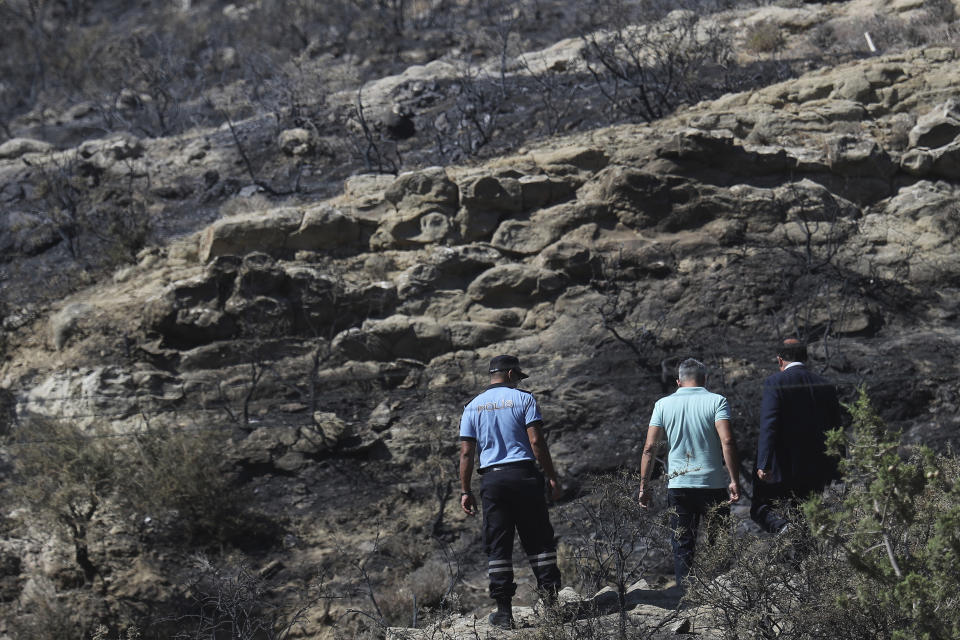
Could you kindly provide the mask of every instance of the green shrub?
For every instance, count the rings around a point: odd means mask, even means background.
[[[833,454],[845,453],[840,465],[844,481],[804,504],[801,525],[778,537],[751,534],[721,537],[714,546],[698,556],[687,598],[695,604],[707,605],[724,637],[855,639],[960,638],[960,461],[954,455],[938,455],[921,446],[908,453],[901,450],[898,434],[887,429],[862,389],[856,402],[847,407],[854,421],[848,433],[832,431],[828,443]]]
[[[828,444],[833,452],[847,451],[840,467],[848,490],[838,503],[813,499],[804,510],[816,535],[842,550],[856,577],[847,594],[838,594],[837,604],[844,612],[867,611],[876,620],[884,620],[892,638],[944,638],[960,636],[960,463],[953,455],[938,455],[926,447],[917,447],[906,456],[900,451],[899,434],[889,431],[872,406],[863,388],[856,402],[848,407],[853,419],[850,433],[832,432]]]

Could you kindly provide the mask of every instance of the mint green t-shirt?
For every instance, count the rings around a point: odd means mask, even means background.
[[[715,425],[717,421],[730,418],[729,406],[725,397],[708,391],[702,387],[681,387],[673,394],[660,399],[655,404],[649,425],[664,428],[669,443],[668,470],[670,477],[668,488],[726,488],[729,483],[729,475],[725,469],[720,440]]]

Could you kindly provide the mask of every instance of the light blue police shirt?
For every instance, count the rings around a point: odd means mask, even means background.
[[[534,396],[529,392],[502,385],[493,385],[476,397],[465,407],[460,424],[460,438],[477,440],[480,469],[501,463],[536,460],[527,433],[527,426],[542,419]]]
[[[655,403],[650,425],[665,429],[670,448],[668,458],[669,488],[726,488],[729,483],[729,475],[725,469],[720,441],[715,424],[719,420],[730,418],[729,406],[725,397],[708,391],[702,387],[680,387],[672,395],[662,398]]]

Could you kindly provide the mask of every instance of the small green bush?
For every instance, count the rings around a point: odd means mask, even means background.
[[[864,388],[855,403],[847,407],[854,419],[850,433],[832,432],[828,444],[833,453],[847,452],[840,464],[847,490],[838,503],[813,499],[803,509],[816,535],[842,550],[856,577],[844,594],[837,594],[837,604],[845,614],[867,611],[872,619],[884,621],[893,639],[924,639],[960,637],[960,462],[952,455],[937,454],[925,447],[917,447],[906,456],[901,450],[898,432],[890,432],[870,403]]]
[[[907,453],[901,450],[898,434],[887,429],[862,389],[856,402],[847,407],[854,421],[849,432],[831,432],[828,442],[831,452],[842,457],[843,482],[804,503],[797,527],[778,537],[752,534],[723,537],[698,558],[687,597],[694,604],[707,605],[724,637],[844,639],[907,638],[928,639],[960,637],[960,460],[951,454],[938,455],[921,446]]]

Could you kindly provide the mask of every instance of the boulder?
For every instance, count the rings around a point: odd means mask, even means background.
[[[449,324],[448,328],[451,345],[454,350],[474,350],[505,340],[509,334],[508,328],[502,325],[493,323],[464,321],[456,321]]]
[[[472,304],[467,311],[467,316],[470,321],[482,324],[491,324],[506,327],[520,327],[524,322],[528,313],[526,308],[519,307],[497,308],[492,308],[477,304]]]
[[[377,225],[384,215],[394,211],[394,205],[385,199],[386,190],[396,181],[394,176],[382,174],[360,174],[347,178],[344,184],[344,190],[343,207],[349,207],[351,213],[357,220]]]
[[[780,147],[748,147],[743,145],[728,132],[706,132],[691,128],[678,132],[657,150],[657,155],[678,165],[677,174],[713,184],[732,181],[739,176],[758,177],[788,173],[797,169],[797,160]],[[771,133],[761,135],[762,142],[768,142],[769,136],[780,137]],[[756,128],[748,137],[748,141],[759,142],[754,135]],[[809,118],[822,121],[819,116],[811,114]],[[762,126],[759,119],[756,127]],[[781,135],[793,131],[789,129]]]
[[[13,210],[7,212],[0,221],[0,263],[11,261],[18,255],[29,257],[41,254],[61,243],[65,239],[75,235],[76,231],[70,224],[56,224],[45,216],[34,213]]]
[[[233,318],[242,335],[249,336],[275,337],[291,333],[294,325],[296,293],[291,286],[292,282],[286,272],[274,262],[269,255],[261,253],[252,253],[245,256],[238,270],[231,295],[223,304],[223,310]]]
[[[320,205],[309,208],[304,212],[301,223],[298,229],[290,234],[285,247],[294,250],[332,251],[331,250],[357,247],[360,239],[360,226],[356,219],[328,205]]]
[[[519,182],[521,198],[521,210],[529,211],[567,201],[575,197],[578,185],[571,181],[560,178],[555,178],[544,175],[527,175],[519,177]]]
[[[532,265],[522,264],[502,264],[494,267],[484,272],[469,285],[467,292],[471,299],[486,306],[495,307],[528,306],[533,300],[558,292],[562,286],[563,279],[557,272],[542,270]]]
[[[646,228],[654,225],[667,216],[672,210],[671,188],[679,183],[679,179],[652,174],[637,169],[620,166],[610,166],[595,178],[592,196],[595,200],[606,203],[620,222],[629,228]]]
[[[456,183],[449,179],[442,168],[433,168],[401,175],[384,191],[385,200],[394,205],[394,211],[383,215],[376,230],[370,239],[370,249],[406,248],[450,241],[456,237],[456,231],[451,219],[457,210],[459,192]]]
[[[403,271],[397,278],[397,289],[398,295],[401,300],[418,296],[434,288],[441,275],[435,265],[424,263],[418,263]]]
[[[139,158],[143,156],[145,149],[143,142],[133,134],[119,134],[108,138],[88,141],[81,144],[78,150],[80,157],[102,168],[106,168],[119,161]]]
[[[1,144],[0,145],[0,159],[16,159],[28,154],[39,153],[50,153],[53,149],[53,145],[44,141],[26,138],[13,138]]]
[[[591,277],[598,266],[591,250],[580,242],[575,242],[561,239],[557,242],[545,248],[537,257],[535,264],[543,269],[565,273],[569,277],[574,280],[585,280]]]
[[[456,219],[459,227],[459,233],[463,239],[471,241],[489,238],[501,220],[511,217],[521,212],[523,207],[521,183],[515,178],[509,177],[498,178],[488,174],[468,179],[460,185],[461,207]]]
[[[459,191],[457,184],[448,178],[444,168],[434,167],[420,171],[403,174],[396,178],[384,193],[385,199],[407,215],[417,215],[434,212],[454,214],[458,206]]]
[[[266,465],[279,458],[286,453],[289,448],[297,442],[299,428],[294,426],[272,425],[257,428],[250,432],[248,436],[238,444],[236,451],[237,460],[249,465]]]
[[[400,358],[407,358],[425,362],[451,349],[451,339],[448,329],[432,317],[414,317],[397,314],[381,320],[366,320],[359,329],[355,328],[337,335],[333,342],[333,349],[344,357],[354,360],[367,360],[388,361]]]
[[[470,278],[503,260],[503,254],[491,246],[475,244],[454,247],[437,247],[430,257],[430,262],[435,265],[440,274],[446,276],[454,278]]]
[[[838,176],[876,179],[883,180],[887,179],[895,173],[898,166],[875,139],[845,134],[827,136],[826,142],[828,149],[827,157],[830,169]]]
[[[778,208],[778,219],[787,220],[816,221],[833,221],[841,218],[854,219],[860,216],[861,210],[857,205],[835,194],[820,184],[808,179],[786,184],[771,191],[772,197]]]
[[[558,149],[534,152],[531,157],[537,165],[544,168],[548,173],[558,167],[569,166],[581,171],[594,172],[601,170],[609,163],[609,158],[603,150],[589,147],[572,146]]]
[[[859,238],[868,247],[856,251],[856,258],[864,265],[862,269],[898,281],[904,281],[904,274],[909,274],[909,282],[914,286],[938,286],[960,279],[960,264],[954,257],[960,250],[960,220],[956,213],[956,204],[960,197],[960,190],[947,183],[922,180],[899,190],[895,195],[872,208],[859,224]]]
[[[928,149],[936,149],[954,143],[960,136],[960,100],[952,99],[939,105],[918,119],[916,124],[909,134],[909,146],[913,148],[920,147]]]
[[[392,313],[398,302],[397,288],[392,282],[382,281],[352,283],[346,282],[335,274],[330,274],[308,267],[288,267],[284,268],[291,281],[291,298],[295,300],[296,331],[302,335],[327,335],[358,324],[368,317],[380,317]]]
[[[331,350],[348,360],[361,362],[368,361],[387,361],[391,359],[388,345],[384,344],[378,337],[357,327],[352,327],[336,335],[331,344]]]
[[[829,98],[838,99],[866,104],[877,101],[877,96],[871,83],[865,74],[862,68],[856,67],[842,70],[835,75],[834,88]]]
[[[506,220],[499,225],[491,240],[491,245],[505,253],[523,255],[534,255],[559,238],[562,232],[558,227],[530,221]]]
[[[958,141],[940,148],[933,152],[931,172],[934,176],[940,177],[952,182],[960,180],[960,139]]]
[[[140,400],[137,396],[138,389],[129,370],[120,366],[99,366],[92,368],[65,369],[52,374],[32,385],[24,396],[18,399],[17,414],[22,415],[32,414],[60,419],[76,419],[82,428],[94,424],[101,427],[113,421],[121,421],[138,413],[141,409]]]
[[[315,267],[277,263],[268,254],[252,253],[243,258],[226,256],[215,259],[202,274],[170,284],[162,294],[148,301],[142,326],[150,334],[159,334],[163,346],[183,350],[192,349],[220,340],[243,336],[269,339],[292,335],[316,336],[329,335],[360,323],[366,318],[390,313],[397,304],[396,287],[390,282],[363,282],[359,284],[344,282],[342,278]]]
[[[241,261],[237,258],[224,256],[216,259],[208,266],[204,273],[187,279],[176,281],[167,286],[160,295],[147,300],[141,324],[148,334],[160,334],[162,345],[179,349],[186,349],[235,336],[238,330],[235,319],[223,311],[223,303],[232,291],[235,277]]]
[[[415,209],[411,211],[405,210],[398,210],[383,216],[378,227],[371,237],[369,243],[371,249],[375,251],[396,248],[414,248],[430,244],[439,244],[451,242],[458,236],[450,214],[439,211],[426,212]]]
[[[282,131],[278,137],[278,144],[281,150],[288,156],[302,156],[310,154],[313,151],[314,145],[313,133],[309,130],[304,128],[293,128]]]
[[[796,33],[802,33],[821,22],[824,18],[822,10],[818,8],[798,7],[767,6],[750,13],[743,21],[748,26],[753,26],[767,22],[772,23],[785,30]]]
[[[482,175],[463,182],[460,186],[461,197],[460,202],[461,206],[470,209],[491,209],[507,214],[519,213],[522,209],[522,183],[514,177],[497,177],[490,175]]]
[[[322,412],[318,411],[313,414],[312,418],[315,428],[301,428],[300,438],[294,446],[294,450],[304,453],[314,453],[334,447],[345,439],[350,433],[348,425],[333,412]]]
[[[201,235],[198,250],[199,257],[202,262],[207,262],[219,256],[233,255],[241,256],[252,251],[274,252],[286,248],[288,236],[300,230],[304,218],[303,211],[293,208],[280,208],[267,211],[243,214],[219,220],[205,229]]]
[[[911,175],[920,177],[929,175],[934,165],[935,159],[934,154],[928,150],[924,149],[915,148],[909,150],[902,155],[900,162],[900,169]]]
[[[360,174],[348,177],[344,183],[344,195],[356,206],[363,208],[370,208],[378,205],[385,200],[386,191],[394,184],[396,178],[387,174]]]

